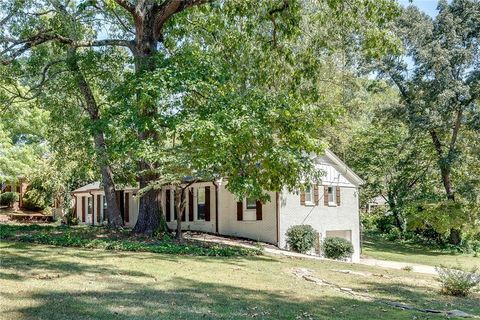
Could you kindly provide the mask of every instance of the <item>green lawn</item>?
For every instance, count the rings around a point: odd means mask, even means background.
[[[397,319],[444,319],[444,316],[402,310],[387,305],[384,301],[399,301],[422,308],[433,308],[445,310],[458,309],[480,316],[480,296],[476,295],[469,298],[455,298],[439,295],[438,286],[432,276],[397,270],[386,270],[364,266],[326,261],[317,261],[267,256],[229,257],[185,256],[144,252],[128,252],[56,247],[26,243],[0,242],[0,319],[170,319]],[[315,276],[340,286],[349,288],[369,298],[355,296],[327,286],[321,286],[293,275],[292,270],[300,267],[311,269]],[[343,274],[338,269],[347,269],[361,274]]]
[[[461,254],[459,253],[455,254],[440,250],[429,249],[423,246],[412,244],[408,244],[397,241],[396,242],[388,241],[377,236],[365,236],[363,243],[362,252],[363,256],[377,259],[404,262],[415,264],[421,264],[435,266],[442,264],[444,265],[455,266],[459,264],[467,269],[476,266],[480,267],[480,257],[474,257],[473,255]]]

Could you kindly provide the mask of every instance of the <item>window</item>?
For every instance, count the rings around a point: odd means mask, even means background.
[[[88,214],[93,214],[93,210],[92,197],[88,197],[87,200],[87,205],[88,211],[87,209]]]
[[[252,198],[248,198],[247,196],[246,201],[246,209],[249,210],[256,210],[256,201],[257,203],[256,199]]]
[[[173,195],[173,202],[172,200],[173,206],[173,220],[176,221],[177,219],[177,213],[176,196],[176,192],[174,189],[172,193]]]
[[[333,187],[328,187],[328,204],[331,205],[336,205],[336,201],[335,196],[336,196],[335,192],[335,188]]]
[[[305,203],[310,204],[314,203],[313,202],[313,190],[312,185],[307,185],[305,191]]]
[[[107,204],[106,197],[104,196],[102,196],[103,202],[103,221],[106,221],[107,219]]]
[[[197,220],[205,220],[205,188],[203,187],[201,187],[197,189]]]

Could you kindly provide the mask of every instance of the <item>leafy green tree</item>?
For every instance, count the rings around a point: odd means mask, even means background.
[[[17,60],[34,47],[40,53],[49,51],[44,48],[77,52],[101,52],[108,58],[111,52],[103,48],[124,47],[133,60],[124,63],[125,95],[111,96],[113,101],[125,100],[126,113],[118,116],[131,123],[124,132],[131,132],[125,145],[139,145],[138,151],[130,153],[129,163],[137,163],[137,182],[142,190],[159,179],[157,163],[150,161],[148,154],[168,137],[172,113],[182,115],[190,126],[182,129],[182,144],[192,143],[193,155],[202,155],[194,166],[200,168],[209,163],[230,178],[229,187],[239,195],[250,194],[263,197],[263,189],[277,190],[283,184],[291,186],[298,184],[298,173],[311,171],[311,160],[301,152],[321,151],[322,143],[312,133],[334,117],[336,108],[322,98],[317,89],[322,80],[315,76],[323,58],[336,48],[352,45],[352,52],[360,49],[366,56],[379,57],[394,37],[381,29],[398,7],[392,0],[373,1],[369,0],[314,2],[269,0],[260,2],[256,1],[151,0],[131,2],[127,0],[73,2],[47,1],[36,4],[4,1],[8,13],[1,19],[2,60],[7,64]],[[152,234],[160,225],[158,195],[156,189],[151,189],[140,198],[139,218],[133,232]],[[88,109],[94,102],[70,56],[68,62]],[[214,68],[194,68],[192,64],[202,65],[203,56]],[[171,87],[177,75],[184,81],[178,89]],[[342,36],[338,37],[334,30],[346,30]],[[197,73],[212,70],[212,76]],[[308,28],[309,33],[302,36],[302,28]],[[214,143],[208,145],[209,137],[214,137]],[[246,149],[245,142],[255,149]],[[203,130],[210,125],[214,130]],[[196,152],[195,145],[202,153]]]
[[[404,108],[401,116],[413,134],[423,134],[428,135],[435,150],[437,165],[447,200],[455,201],[457,191],[452,178],[460,164],[462,151],[458,142],[465,133],[468,124],[478,114],[478,100],[480,93],[480,71],[478,62],[479,48],[480,2],[472,0],[454,0],[449,3],[445,0],[441,0],[438,5],[439,13],[434,19],[421,12],[418,8],[411,6],[405,9],[396,24],[396,31],[402,40],[405,50],[401,57],[392,56],[385,60],[381,70],[398,87]],[[455,244],[460,243],[460,230],[453,228],[451,232],[451,241]]]

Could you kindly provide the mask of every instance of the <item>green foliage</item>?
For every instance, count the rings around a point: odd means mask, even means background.
[[[373,210],[369,213],[362,213],[361,217],[362,221],[362,225],[367,232],[377,232],[386,234],[390,232],[395,226],[394,216],[390,213],[386,212],[384,208],[378,208]]]
[[[74,210],[71,208],[69,208],[66,214],[63,216],[62,223],[67,225],[69,226],[78,225],[79,221],[78,217],[76,217]]]
[[[437,233],[447,238],[452,228],[461,230],[465,233],[478,233],[480,230],[480,225],[478,219],[478,209],[475,205],[457,197],[456,201],[440,200],[436,202],[431,202],[413,203],[407,208],[406,213],[408,220],[408,228],[411,230],[425,230],[432,229]]]
[[[13,192],[6,192],[0,194],[0,205],[11,207],[13,206],[13,204],[19,200],[19,196],[17,193]]]
[[[23,199],[23,206],[26,208],[34,210],[34,209],[38,209],[42,210],[46,208],[52,204],[52,195],[51,191],[46,189],[44,185],[44,181],[37,179],[33,179],[29,185]]]
[[[125,251],[136,251],[160,253],[184,255],[207,256],[243,256],[258,255],[262,252],[258,249],[254,249],[193,241],[187,241],[183,243],[179,243],[172,240],[168,237],[158,240],[149,240],[139,237],[131,237],[128,230],[114,232],[104,228],[84,226],[72,227],[60,226],[20,225],[0,225],[0,232],[3,241],[17,241],[69,247],[77,247]]]
[[[443,266],[437,266],[436,269],[438,273],[438,280],[441,284],[442,288],[442,293],[449,295],[458,296],[467,296],[472,292],[477,290],[480,283],[480,275],[478,272],[478,268],[474,268],[470,270],[465,270],[460,267],[454,267],[454,268]]]
[[[321,246],[323,254],[327,258],[338,260],[343,260],[347,258],[351,257],[354,252],[353,246],[351,242],[343,238],[337,237],[326,237],[323,241]]]
[[[309,225],[296,225],[290,227],[287,231],[286,235],[287,239],[287,243],[292,250],[298,252],[303,253],[307,252],[312,249],[315,243],[316,239],[316,231]]]

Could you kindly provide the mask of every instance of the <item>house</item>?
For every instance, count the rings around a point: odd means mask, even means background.
[[[388,198],[384,197],[386,196],[379,195],[369,201],[365,207],[364,205],[364,209],[365,213],[370,214],[370,213],[375,211],[380,208],[388,208]]]
[[[18,203],[18,208],[16,209],[23,207],[23,199],[27,190],[28,184],[23,178],[18,178],[20,179],[10,181],[0,182],[0,194],[6,192],[14,192],[18,194],[19,198]]]
[[[272,200],[266,203],[247,198],[240,201],[226,189],[226,182],[198,182],[189,187],[185,211],[182,217],[182,229],[192,230],[251,239],[273,244],[281,248],[288,249],[285,234],[290,226],[304,224],[311,225],[317,232],[317,243],[311,253],[320,255],[320,244],[323,238],[330,236],[342,237],[352,242],[354,249],[353,261],[359,261],[360,254],[359,186],[364,182],[331,151],[326,150],[325,154],[314,159],[316,166],[325,173],[321,183],[307,186],[305,191],[289,192],[285,189],[281,192],[268,192]],[[105,212],[108,208],[101,185],[97,182],[72,191],[75,202],[74,208],[80,223],[95,225],[103,224],[105,220]],[[126,188],[117,192],[117,199],[126,226],[134,227],[138,215],[138,202],[136,196],[137,188]],[[176,210],[174,206],[174,190],[166,185],[161,191],[163,209],[165,213],[168,226],[173,229],[176,227]]]

